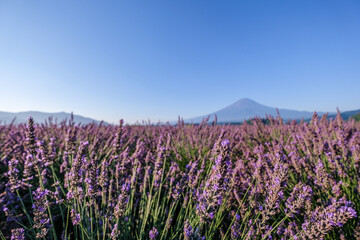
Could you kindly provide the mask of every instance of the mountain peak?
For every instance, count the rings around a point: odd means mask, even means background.
[[[256,102],[251,99],[247,98],[243,98],[226,107],[225,106],[225,110],[227,108],[235,109],[233,108],[240,109],[251,108],[255,108],[262,105]]]
[[[255,101],[249,98],[245,97],[246,98],[242,98],[237,101],[242,101],[255,102]]]

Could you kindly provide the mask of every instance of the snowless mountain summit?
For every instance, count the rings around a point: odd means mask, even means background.
[[[243,98],[228,106],[215,112],[205,115],[185,120],[185,122],[190,123],[199,123],[205,118],[210,116],[209,121],[213,121],[216,114],[219,122],[241,122],[245,120],[257,117],[265,118],[266,115],[277,116],[277,107],[271,107],[260,104],[248,98]],[[301,111],[285,109],[278,109],[280,116],[285,120],[293,119],[296,120],[304,119],[308,119],[312,117],[314,112],[306,111]],[[318,115],[325,114],[318,111]]]

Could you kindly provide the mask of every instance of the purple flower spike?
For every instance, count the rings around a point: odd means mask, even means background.
[[[72,222],[74,226],[79,224],[81,220],[80,215],[79,213],[76,213],[75,209],[72,209],[71,212],[71,216]]]
[[[149,233],[149,236],[151,240],[157,239],[156,238],[158,235],[159,234],[157,229],[154,227],[153,228]]]
[[[11,230],[11,240],[25,240],[25,230],[22,228],[19,228]]]
[[[230,145],[230,141],[227,139],[223,140],[221,143],[222,147],[224,147],[224,148],[229,146]]]

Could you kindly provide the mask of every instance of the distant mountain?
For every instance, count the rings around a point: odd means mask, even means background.
[[[348,120],[350,118],[354,118],[356,119],[355,115],[356,116],[357,114],[359,117],[360,112],[360,108],[359,110],[355,110],[349,111],[341,112],[341,116],[344,120]],[[328,118],[335,118],[336,116],[336,114],[329,114]]]
[[[34,121],[37,123],[43,123],[51,117],[52,117],[53,121],[59,123],[65,119],[69,120],[71,117],[71,113],[62,112],[52,113],[42,112],[36,111],[18,112],[16,113],[0,111],[0,124],[8,124],[12,122],[15,117],[15,123],[19,124],[20,123],[25,123],[27,122],[29,117],[33,117]],[[74,122],[76,123],[80,123],[84,124],[96,122],[94,123],[100,123],[100,121],[74,114]]]
[[[225,123],[240,122],[256,117],[266,118],[266,115],[277,116],[277,109],[272,107],[266,106],[258,103],[248,98],[244,98],[218,111],[211,113],[207,115],[197,117],[185,120],[186,123],[199,123],[206,117],[210,116],[209,121],[213,121],[216,114],[218,122],[227,122]],[[302,119],[308,119],[312,117],[314,112],[304,111],[300,111],[284,109],[278,109],[280,116],[285,120],[293,119],[297,120]],[[324,114],[323,112],[316,112],[320,116]]]
[[[351,116],[351,118],[356,119],[354,120],[358,122],[359,121],[360,121],[360,110],[358,110],[359,112],[356,114]]]

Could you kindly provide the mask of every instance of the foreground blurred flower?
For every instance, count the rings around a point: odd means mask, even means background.
[[[304,205],[311,205],[311,198],[313,193],[311,187],[308,186],[301,183],[299,183],[294,187],[292,192],[290,196],[287,200],[285,204],[287,208],[286,207],[285,211],[289,217],[293,217],[298,214],[299,214],[300,210],[306,206]]]
[[[278,212],[279,212],[279,208],[280,200],[282,200],[284,196],[283,195],[283,189],[286,185],[286,181],[288,177],[288,166],[284,164],[276,164],[273,171],[271,176],[271,180],[267,185],[267,196],[265,200],[264,209],[262,213],[263,218],[263,222],[264,222],[268,220]]]
[[[235,216],[235,220],[232,226],[231,227],[231,239],[238,239],[241,235],[240,226],[241,228],[240,215],[236,214]]]
[[[47,189],[43,190],[39,187],[33,194],[34,203],[32,207],[34,211],[34,223],[33,228],[39,230],[39,231],[36,236],[38,238],[45,238],[48,232],[48,229],[50,220],[47,213],[47,208],[49,203],[47,199],[47,197],[50,193],[51,192]]]
[[[193,229],[188,220],[186,220],[184,224],[184,236],[185,240],[190,240],[193,234]]]
[[[156,239],[156,238],[158,235],[159,234],[157,229],[156,229],[154,226],[152,230],[150,230],[149,234],[149,238],[152,240]]]
[[[10,188],[10,190],[14,192],[18,189],[19,189],[21,185],[21,181],[19,179],[19,171],[17,167],[17,165],[19,161],[14,158],[13,158],[9,161],[8,166],[9,170],[7,173],[8,179],[9,177],[9,181],[7,184]]]
[[[213,150],[213,153],[217,153],[220,154],[215,157],[215,161],[208,179],[205,183],[204,189],[198,193],[197,199],[198,203],[196,207],[196,212],[199,216],[202,223],[207,223],[211,222],[215,215],[219,207],[222,203],[228,192],[229,179],[231,164],[229,157],[230,148],[229,147],[229,140],[220,141],[218,140],[217,144],[213,147],[218,150]],[[224,133],[222,133],[219,138],[223,138],[222,137]]]
[[[11,240],[25,240],[25,234],[24,236],[25,230],[22,228],[18,228],[16,229],[12,229],[11,232]]]
[[[118,229],[118,224],[115,224],[112,230],[111,235],[110,235],[112,240],[114,240],[118,239],[119,234],[120,236],[120,231]]]
[[[330,203],[327,207],[323,208],[319,207],[314,210],[306,219],[302,226],[303,232],[302,230],[301,234],[304,238],[315,239],[324,238],[327,234],[331,230],[338,227],[342,227],[348,220],[357,217],[357,213],[352,207],[351,203],[342,198],[338,200],[334,199],[331,199]]]
[[[76,158],[73,161],[70,172],[69,171],[68,178],[70,183],[70,187],[68,196],[68,200],[72,199],[73,198],[77,198],[81,197],[82,193],[82,189],[81,186],[82,184],[84,171],[82,169],[83,163],[87,153],[89,143],[86,141],[87,142],[82,142],[78,150]]]
[[[117,219],[118,218],[122,217],[125,212],[129,197],[130,185],[129,180],[122,185],[121,192],[118,197],[116,206],[115,207],[114,211],[114,215]]]
[[[72,222],[74,226],[79,224],[81,220],[80,216],[81,215],[74,210],[76,209],[72,209],[71,212],[71,216]]]

